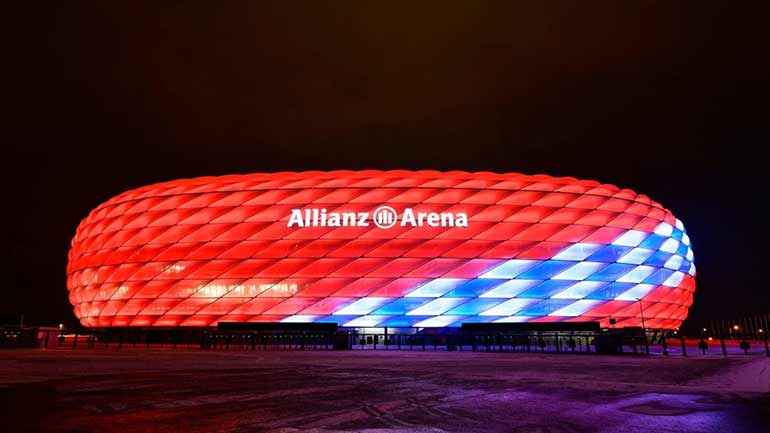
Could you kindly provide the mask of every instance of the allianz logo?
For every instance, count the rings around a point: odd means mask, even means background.
[[[438,212],[416,212],[410,208],[405,208],[400,215],[391,206],[380,206],[371,213],[367,212],[328,212],[326,208],[300,209],[292,209],[287,227],[369,227],[371,222],[375,226],[382,229],[387,229],[398,225],[404,227],[468,227],[468,218],[466,213]]]

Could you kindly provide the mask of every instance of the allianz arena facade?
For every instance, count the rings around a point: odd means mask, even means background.
[[[674,329],[685,319],[695,290],[693,252],[683,224],[657,202],[627,189],[591,181],[536,175],[396,170],[378,171],[287,172],[184,179],[150,185],[123,193],[98,206],[80,224],[72,241],[67,269],[69,298],[80,321],[87,327],[208,327],[223,322],[325,322],[347,327],[442,328],[471,323],[542,322],[598,322],[605,328],[613,317],[618,327],[640,326],[642,313],[647,328]]]

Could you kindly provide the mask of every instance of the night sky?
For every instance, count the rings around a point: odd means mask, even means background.
[[[693,241],[699,275],[689,323],[770,311],[768,288],[768,162],[762,151],[770,142],[770,9],[767,2],[670,5],[666,2],[613,2],[588,10],[582,2],[521,5],[516,2],[451,4],[410,2],[385,7],[359,2],[252,2],[237,4],[170,2],[73,4],[69,2],[4,4],[0,20],[0,140],[3,150],[3,291],[0,315],[25,314],[27,324],[75,323],[65,284],[66,255],[77,224],[98,204],[127,189],[182,177],[286,170],[394,168],[540,173],[597,180],[649,195],[682,219]]]

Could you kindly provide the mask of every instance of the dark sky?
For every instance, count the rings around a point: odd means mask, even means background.
[[[65,281],[66,253],[78,222],[99,203],[127,189],[180,177],[285,170],[391,168],[543,173],[592,179],[634,189],[662,203],[683,220],[693,241],[699,274],[691,321],[770,311],[767,280],[768,166],[762,150],[770,143],[770,10],[767,3],[617,2],[586,9],[585,2],[498,2],[368,4],[361,2],[252,2],[221,4],[170,2],[88,4],[15,2],[3,5],[0,21],[0,140],[3,144],[4,283],[0,314],[24,313],[31,323],[73,322]]]

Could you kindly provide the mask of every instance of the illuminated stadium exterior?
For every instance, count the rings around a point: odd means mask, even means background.
[[[684,320],[693,298],[695,270],[689,239],[681,222],[661,205],[630,190],[591,181],[536,175],[395,170],[381,171],[286,172],[183,179],[147,186],[120,194],[96,208],[81,222],[73,239],[67,268],[69,297],[77,317],[87,327],[213,326],[221,322],[332,322],[344,327],[457,327],[464,323],[547,322],[600,322],[604,328],[615,317],[618,327],[640,326],[642,312],[648,328],[674,329]]]

